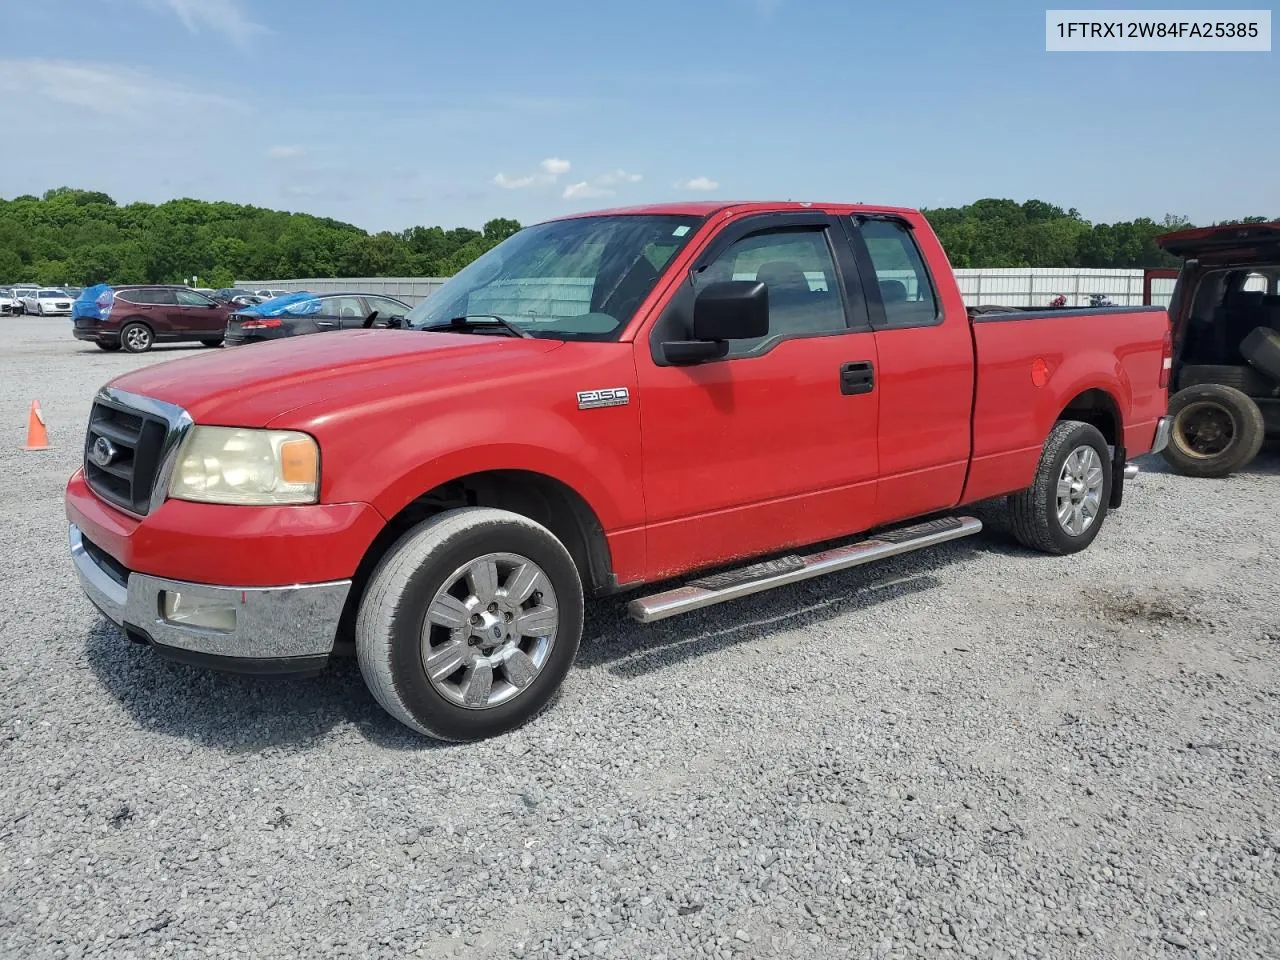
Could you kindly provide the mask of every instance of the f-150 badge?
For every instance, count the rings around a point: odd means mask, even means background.
[[[581,391],[577,393],[578,405],[580,409],[590,409],[625,405],[629,404],[629,389],[624,387],[618,387],[593,390]]]

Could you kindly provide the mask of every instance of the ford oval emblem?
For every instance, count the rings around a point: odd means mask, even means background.
[[[90,460],[99,467],[104,468],[114,462],[120,451],[105,437],[99,436],[94,442],[90,451]]]

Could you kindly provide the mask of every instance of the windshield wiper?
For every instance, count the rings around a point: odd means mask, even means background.
[[[488,314],[476,314],[453,317],[446,323],[439,323],[426,326],[420,329],[427,331],[435,331],[451,329],[497,327],[504,329],[510,334],[522,338],[532,338],[533,335],[518,325],[498,315]],[[492,322],[488,323],[477,322],[486,320]]]

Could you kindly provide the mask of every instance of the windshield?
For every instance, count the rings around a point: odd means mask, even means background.
[[[46,290],[44,291],[39,291],[38,296],[41,298],[66,298],[67,294],[60,290]]]
[[[688,216],[639,216],[622,215],[578,218],[539,224],[520,231],[471,263],[408,313],[406,325],[419,329],[446,326],[456,317],[499,317],[533,336],[561,339],[608,340],[619,334],[658,279],[663,268],[696,231],[703,218]]]

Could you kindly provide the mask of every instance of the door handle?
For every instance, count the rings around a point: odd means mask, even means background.
[[[317,320],[316,323],[318,327],[327,329],[336,327],[338,325],[336,321]]]
[[[874,389],[874,367],[872,361],[857,361],[843,364],[840,369],[840,385],[841,393],[845,395],[854,395],[871,393]]]

